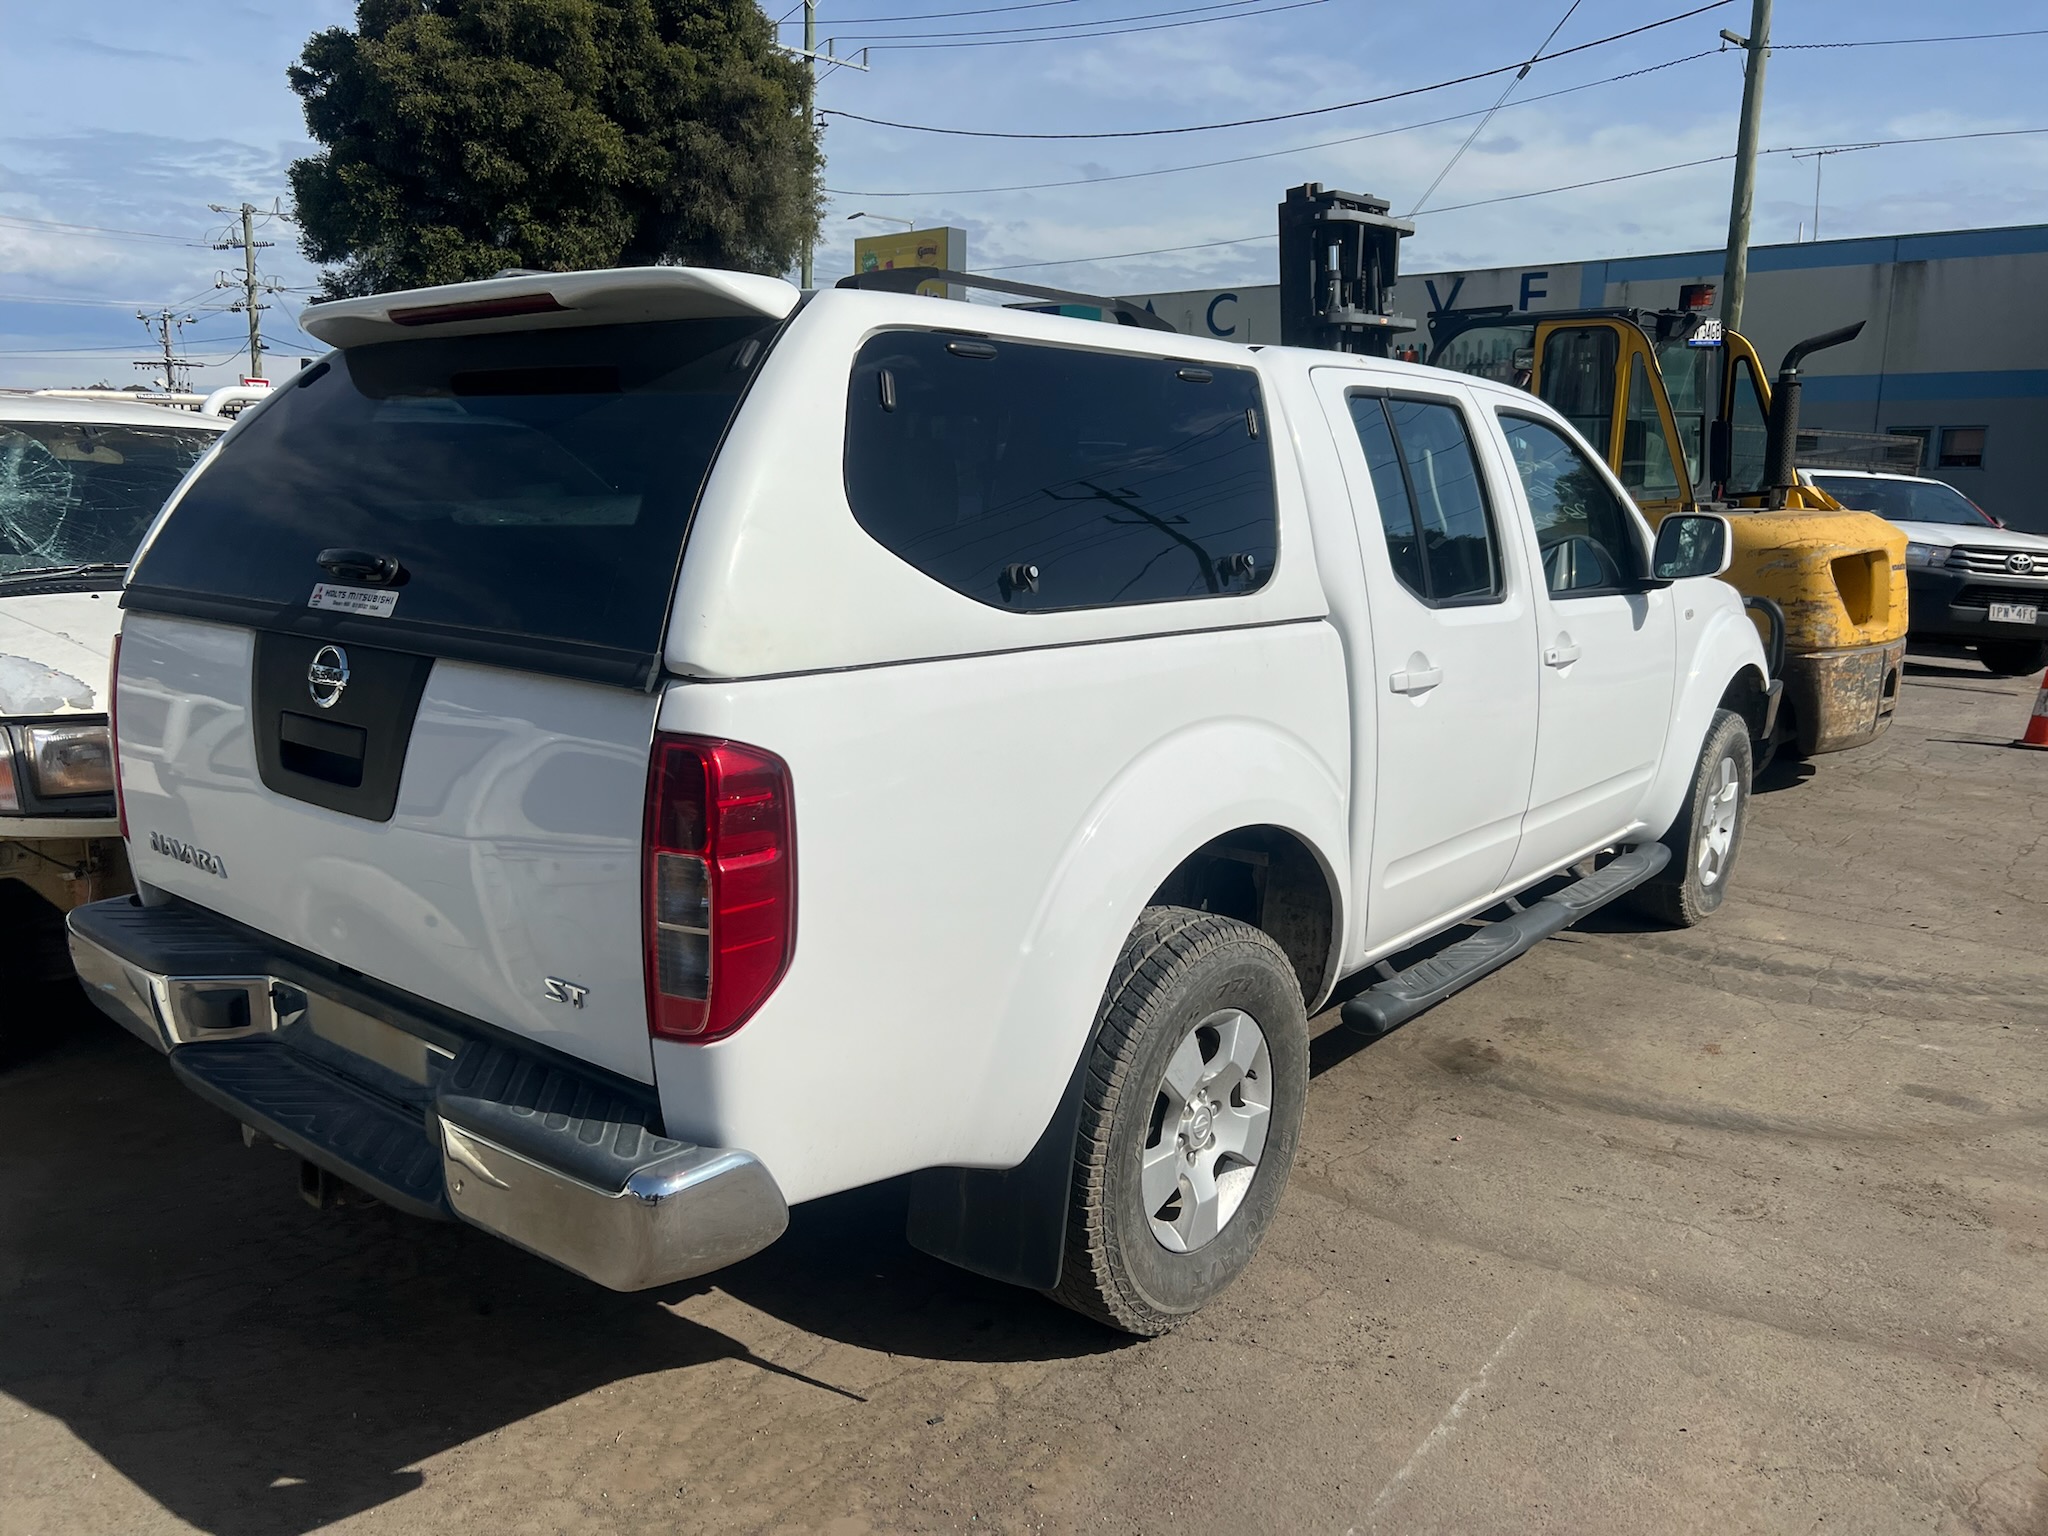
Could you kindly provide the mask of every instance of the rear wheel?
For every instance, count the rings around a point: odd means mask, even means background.
[[[1646,913],[1676,926],[1689,927],[1702,921],[1722,904],[1739,849],[1752,782],[1750,742],[1745,721],[1732,711],[1718,709],[1702,747],[1689,796],[1677,820],[1662,839],[1673,855],[1663,871],[1632,893],[1634,904]]]
[[[2025,675],[2048,667],[2048,642],[2032,640],[1980,641],[1975,648],[1980,661],[1993,675],[2008,677]]]
[[[1107,988],[1085,1079],[1062,1276],[1052,1298],[1122,1331],[1145,1336],[1165,1333],[1225,1288],[1247,1266],[1272,1217],[1294,1156],[1306,1096],[1307,1032],[1302,993],[1291,963],[1269,936],[1241,922],[1182,908],[1148,908],[1127,942]]]

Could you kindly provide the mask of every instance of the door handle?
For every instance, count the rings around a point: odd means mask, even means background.
[[[1576,645],[1566,640],[1544,650],[1543,661],[1545,665],[1554,668],[1561,668],[1571,664],[1580,658],[1582,650]]]
[[[1392,673],[1389,679],[1391,691],[1402,694],[1417,694],[1426,692],[1441,684],[1442,674],[1440,667],[1414,668]]]

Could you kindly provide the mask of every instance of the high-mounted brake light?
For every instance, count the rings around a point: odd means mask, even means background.
[[[125,800],[121,782],[118,718],[118,700],[121,642],[121,636],[118,630],[113,638],[109,667],[108,690],[109,733],[112,778],[117,811],[119,836],[125,841],[128,836]]]
[[[387,312],[388,321],[399,326],[413,327],[461,321],[501,318],[531,314],[562,312],[566,309],[549,293],[541,292],[433,305],[396,308]]]
[[[650,1031],[657,1036],[700,1043],[725,1038],[747,1021],[783,978],[793,950],[795,894],[792,793],[787,766],[774,755],[728,741],[657,735],[650,767],[643,845],[644,941]]]

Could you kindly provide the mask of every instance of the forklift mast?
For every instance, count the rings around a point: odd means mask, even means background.
[[[1289,189],[1278,209],[1282,344],[1384,358],[1392,356],[1394,336],[1416,328],[1411,320],[1391,314],[1392,293],[1398,274],[1399,241],[1414,232],[1412,223],[1389,216],[1390,203],[1372,196],[1327,190],[1317,182]]]

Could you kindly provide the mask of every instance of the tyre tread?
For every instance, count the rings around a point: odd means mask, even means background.
[[[1048,1295],[1059,1303],[1116,1329],[1146,1337],[1166,1332],[1182,1319],[1158,1311],[1121,1281],[1115,1253],[1116,1239],[1109,1211],[1108,1167],[1111,1131],[1151,1009],[1181,971],[1208,954],[1235,944],[1254,943],[1267,949],[1279,963],[1292,969],[1283,951],[1266,933],[1235,920],[1186,908],[1151,907],[1142,914],[1111,973],[1085,1075],[1061,1279]]]

